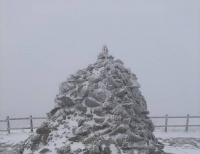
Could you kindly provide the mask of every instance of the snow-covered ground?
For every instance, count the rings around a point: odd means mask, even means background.
[[[164,151],[168,153],[177,154],[200,154],[200,131],[194,131],[186,132],[182,131],[178,132],[166,132],[168,133],[161,131],[155,131],[154,134],[159,140],[161,142],[165,145]]]
[[[26,130],[27,131],[21,130],[16,130],[18,131],[13,131],[9,134],[6,132],[0,132],[0,154],[16,154],[16,149],[20,149],[20,147],[22,143],[22,141],[23,141],[29,137],[32,133],[31,132]]]
[[[32,134],[34,134],[29,131],[31,130],[27,131],[22,130],[24,131],[20,130],[17,130],[19,131],[13,131],[9,134],[6,132],[0,132],[0,144],[2,143],[15,144],[25,140],[26,139]]]
[[[165,132],[160,130],[156,130],[154,133],[154,134],[159,140],[161,142],[166,145],[165,146],[164,151],[168,153],[177,154],[200,154],[200,130],[186,132],[184,131],[178,131],[180,132],[175,131]],[[15,145],[20,142],[25,140],[27,138],[32,134],[30,131],[31,130],[21,131],[23,130],[19,130],[17,131],[13,131],[9,134],[8,134],[5,132],[0,132],[0,149],[6,148],[4,149],[11,150],[11,147],[16,147]],[[0,152],[1,154],[5,154],[1,152]]]

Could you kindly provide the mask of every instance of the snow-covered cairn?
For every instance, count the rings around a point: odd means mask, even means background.
[[[96,63],[90,64],[87,68],[79,70],[73,74],[65,81],[60,84],[59,94],[55,97],[55,107],[47,114],[48,118],[37,130],[35,135],[30,136],[24,143],[23,149],[25,154],[51,153],[54,154],[124,154],[162,154],[163,145],[156,139],[152,132],[154,131],[154,126],[148,115],[147,105],[144,97],[139,90],[140,86],[135,75],[128,69],[124,67],[124,63],[120,59],[114,60],[113,56],[108,54],[108,50],[105,44],[101,52],[98,56]]]

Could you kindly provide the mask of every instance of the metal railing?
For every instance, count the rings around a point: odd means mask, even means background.
[[[200,116],[189,116],[189,114],[186,116],[168,116],[168,114],[165,116],[159,116],[149,117],[152,119],[165,119],[165,125],[155,125],[155,127],[163,127],[165,128],[165,132],[167,132],[168,127],[185,127],[186,131],[190,130],[189,129],[189,127],[200,127],[200,123],[199,125],[189,125],[189,119],[194,118],[199,118],[200,120]],[[8,131],[6,132],[10,133],[10,130],[28,129],[30,129],[32,133],[34,131],[32,130],[39,127],[34,127],[33,124],[33,119],[48,119],[45,117],[32,117],[32,114],[30,117],[26,118],[9,118],[9,116],[7,116],[6,120],[0,120],[0,122],[4,122],[7,123],[7,129],[3,130],[0,129],[0,131]],[[10,128],[10,121],[12,121],[13,120],[30,120],[30,127],[14,128]],[[186,120],[186,124],[184,125],[168,125],[168,119],[172,118],[171,119],[175,118],[173,119],[180,118],[185,118]]]

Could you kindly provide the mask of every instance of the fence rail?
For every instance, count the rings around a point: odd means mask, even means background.
[[[189,114],[186,116],[168,116],[168,114],[165,116],[153,116],[149,118],[154,119],[165,119],[165,125],[157,125],[154,127],[163,127],[165,128],[165,132],[167,132],[168,127],[185,127],[186,129],[187,132],[189,128],[190,127],[200,127],[200,125],[189,125],[189,119],[194,118],[199,118],[200,120],[200,116],[189,116]],[[6,132],[10,133],[10,130],[28,129],[30,129],[32,133],[34,131],[32,130],[39,127],[34,127],[33,124],[33,119],[48,119],[45,117],[32,117],[32,115],[29,116],[31,117],[25,118],[9,118],[9,116],[7,116],[6,120],[0,120],[0,122],[3,122],[7,123],[7,129],[5,130],[1,130],[0,128],[0,131],[8,131]],[[10,128],[10,121],[12,121],[13,120],[30,120],[30,127],[14,128]],[[168,119],[172,119],[172,118],[176,119],[177,118],[185,118],[186,120],[186,124],[184,125],[168,125]]]
[[[6,122],[7,124],[7,129],[5,130],[1,130],[0,128],[0,131],[8,131],[6,132],[10,133],[10,130],[14,130],[25,129],[30,129],[32,133],[34,131],[32,130],[39,127],[34,127],[33,124],[33,119],[48,119],[45,117],[32,117],[32,115],[29,116],[31,117],[25,118],[9,118],[9,116],[7,116],[6,120],[0,120],[0,122]],[[12,121],[19,120],[30,120],[30,127],[15,128],[11,128],[10,125],[10,121],[14,120]]]
[[[185,127],[187,132],[190,126],[191,127],[199,127],[200,125],[189,125],[189,119],[194,118],[199,118],[200,120],[200,116],[190,116],[189,114],[186,116],[168,116],[168,114],[165,116],[151,117],[150,118],[152,119],[157,118],[161,119],[165,119],[165,125],[157,125],[154,127],[164,127],[165,128],[165,132],[167,132],[168,127]],[[186,125],[168,125],[168,119],[172,118],[170,119],[175,118],[173,119],[181,118],[185,118],[186,120]]]

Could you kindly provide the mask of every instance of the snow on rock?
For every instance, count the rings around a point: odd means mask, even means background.
[[[124,62],[118,59],[115,61],[113,56],[108,54],[108,49],[106,45],[104,45],[101,52],[98,56],[97,60],[94,64],[90,64],[87,68],[79,70],[73,74],[65,81],[60,84],[59,93],[55,99],[55,107],[47,114],[48,118],[37,131],[37,134],[32,135],[25,141],[21,150],[24,154],[28,154],[32,153],[37,154],[43,153],[62,154],[121,154],[125,153],[130,154],[136,153],[145,154],[162,154],[164,146],[156,139],[152,132],[154,131],[154,126],[148,115],[149,113],[146,102],[139,89],[140,87],[135,74],[134,74],[128,69],[124,67]]]

